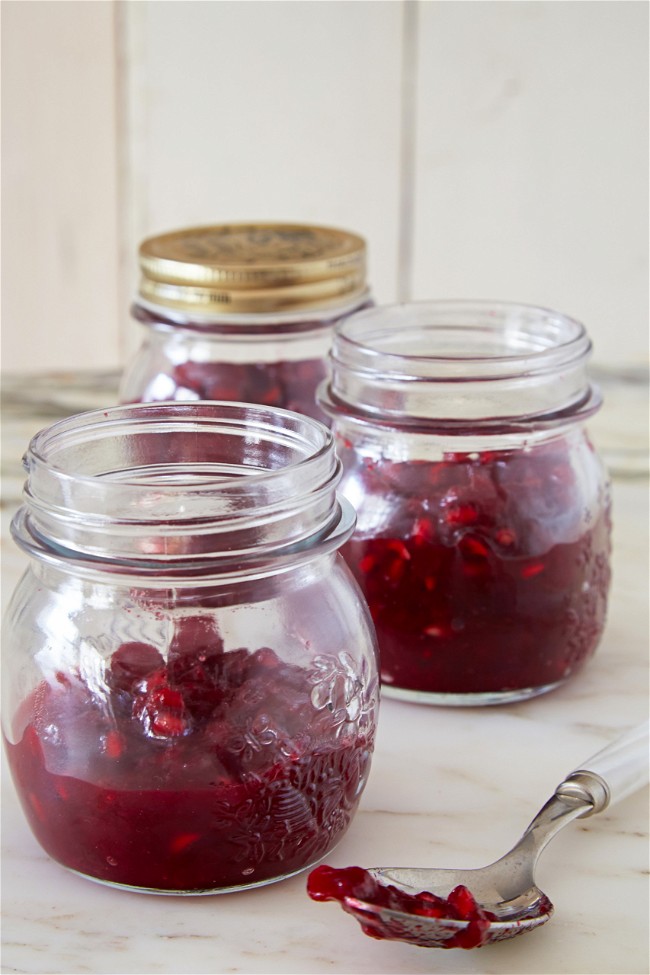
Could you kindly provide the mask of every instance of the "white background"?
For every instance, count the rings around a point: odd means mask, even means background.
[[[3,246],[2,352],[5,371],[121,367],[140,337],[127,311],[136,280],[136,248],[142,236],[196,223],[262,219],[294,220],[342,226],[361,233],[368,241],[371,285],[379,302],[444,297],[498,298],[545,304],[584,320],[594,340],[597,365],[647,365],[648,331],[648,4],[643,0],[504,0],[236,0],[112,2],[3,2],[2,6]]]

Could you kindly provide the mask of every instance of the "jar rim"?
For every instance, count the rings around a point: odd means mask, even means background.
[[[37,432],[31,440],[23,459],[23,464],[28,471],[32,462],[64,477],[73,477],[77,482],[97,483],[97,475],[68,470],[48,458],[48,450],[58,447],[59,451],[65,449],[67,440],[77,444],[85,432],[87,438],[92,439],[94,434],[107,429],[109,424],[118,424],[135,420],[155,426],[166,418],[172,423],[245,423],[260,433],[283,432],[297,445],[302,441],[306,449],[303,456],[295,463],[300,466],[317,462],[320,457],[329,450],[332,439],[331,432],[318,420],[280,408],[265,407],[261,405],[228,401],[203,400],[124,404],[87,411],[64,418]],[[208,479],[202,476],[196,485],[211,491],[220,486],[225,488],[240,481],[232,474],[220,474]],[[276,469],[246,472],[246,477],[256,479],[256,483],[281,476],[288,465]],[[119,481],[126,485],[151,487],[151,479],[144,474]],[[164,491],[167,485],[158,481],[156,486]]]
[[[343,518],[336,490],[342,472],[330,431],[317,420],[286,410],[243,403],[207,401],[124,405],[71,416],[37,433],[23,458],[27,474],[23,508],[15,523],[15,541],[29,549],[49,550],[56,557],[165,569],[191,573],[198,565],[219,565],[222,572],[274,564],[295,554],[310,551],[338,534]]]
[[[441,299],[398,303],[361,310],[337,325],[337,341],[349,343],[360,354],[377,355],[396,362],[417,363],[489,362],[518,364],[532,359],[539,362],[561,352],[565,355],[582,354],[592,347],[584,325],[576,319],[549,308],[520,302],[471,299]],[[480,351],[475,351],[466,343],[455,352],[437,350],[435,343],[448,330],[456,331],[467,339],[475,330],[485,334],[489,328],[497,337],[502,331],[511,341],[518,334],[520,338],[527,335],[532,343],[533,331],[516,333],[510,326],[518,321],[526,324],[555,326],[554,334],[537,332],[537,347],[492,352],[487,345]],[[370,327],[386,324],[400,328],[396,340],[401,348],[393,351],[373,345]],[[430,344],[417,354],[404,348],[404,332],[415,327],[424,327]],[[565,339],[560,335],[560,328],[567,333]]]
[[[351,414],[397,425],[435,421],[441,424],[495,424],[557,416],[577,411],[595,397],[587,379],[586,366],[592,344],[583,323],[551,309],[518,302],[460,299],[446,299],[378,306],[356,313],[336,326],[330,357],[330,381],[319,393],[319,405],[329,414]]]

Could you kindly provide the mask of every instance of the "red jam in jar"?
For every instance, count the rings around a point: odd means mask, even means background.
[[[607,478],[584,429],[584,421],[599,405],[598,395],[585,381],[584,364],[590,345],[581,326],[557,314],[522,306],[486,306],[459,302],[380,308],[354,316],[337,331],[333,348],[331,384],[322,390],[322,402],[331,413],[344,473],[341,489],[357,509],[357,528],[342,550],[367,599],[377,632],[383,690],[389,695],[441,704],[487,704],[527,698],[561,685],[591,657],[604,629],[610,574],[610,507]]]
[[[340,549],[354,527],[354,509],[335,492],[341,473],[331,434],[321,423],[297,414],[246,405],[204,402],[125,406],[69,418],[38,434],[26,454],[27,498],[13,521],[14,539],[33,557],[5,615],[3,738],[17,792],[36,839],[53,859],[83,876],[112,885],[159,893],[198,894],[240,889],[280,880],[313,865],[335,846],[350,825],[369,773],[374,738],[379,685],[373,627]]]
[[[100,701],[80,672],[58,672],[53,683],[41,682],[19,710],[25,725],[17,744],[7,744],[9,763],[29,824],[42,847],[56,860],[80,874],[113,884],[169,892],[197,892],[245,886],[294,873],[319,859],[348,828],[365,780],[372,742],[363,732],[340,738],[330,710],[312,708],[313,675],[305,668],[285,663],[270,649],[224,651],[217,634],[193,646],[176,641],[166,662],[154,646],[135,642],[122,645],[113,654],[106,673],[106,696]]]
[[[140,245],[141,292],[133,305],[133,317],[146,328],[146,339],[123,377],[120,395],[122,402],[205,399],[248,402],[293,410],[329,422],[315,402],[315,390],[326,374],[326,360],[335,323],[371,302],[366,284],[365,243],[358,235],[332,228],[304,224],[224,224],[189,228],[149,238]]]

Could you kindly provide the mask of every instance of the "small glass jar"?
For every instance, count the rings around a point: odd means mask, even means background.
[[[366,282],[366,247],[363,238],[339,229],[308,225],[255,223],[195,227],[148,238],[139,247],[141,277],[139,296],[132,306],[133,317],[146,327],[146,339],[123,376],[119,398],[124,403],[175,400],[213,400],[242,401],[289,409],[330,422],[316,405],[315,390],[325,375],[334,324],[371,302]]]
[[[343,836],[356,809],[369,772],[375,730],[378,681],[374,634],[365,603],[338,549],[354,528],[354,511],[335,494],[340,472],[331,434],[320,422],[292,413],[239,404],[173,403],[96,410],[59,422],[35,436],[26,454],[26,498],[12,525],[15,541],[33,557],[7,609],[4,634],[3,734],[11,770],[28,822],[45,852],[69,869],[104,884],[157,893],[200,894],[252,887],[283,879],[318,862]]]
[[[367,597],[377,633],[383,691],[388,696],[437,704],[482,705],[525,699],[560,686],[591,657],[603,631],[610,578],[610,496],[607,476],[585,430],[585,421],[600,407],[600,396],[588,381],[586,367],[591,345],[583,325],[553,311],[509,303],[453,301],[417,303],[362,311],[337,328],[331,358],[332,379],[321,388],[320,402],[334,419],[334,433],[344,469],[341,491],[357,509],[357,527],[342,551]]]

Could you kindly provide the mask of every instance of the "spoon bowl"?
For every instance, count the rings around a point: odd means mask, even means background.
[[[649,776],[648,754],[649,724],[644,723],[610,744],[565,778],[532,821],[518,842],[507,854],[490,864],[476,869],[379,868],[346,868],[342,870],[320,867],[313,871],[308,882],[309,895],[318,900],[339,900],[343,909],[358,920],[364,932],[373,937],[405,941],[422,947],[443,948],[460,947],[469,948],[509,939],[538,927],[549,920],[554,910],[551,901],[535,884],[534,871],[540,853],[557,832],[576,818],[586,818],[625,798],[647,784]],[[464,893],[459,901],[457,894],[459,890]]]

